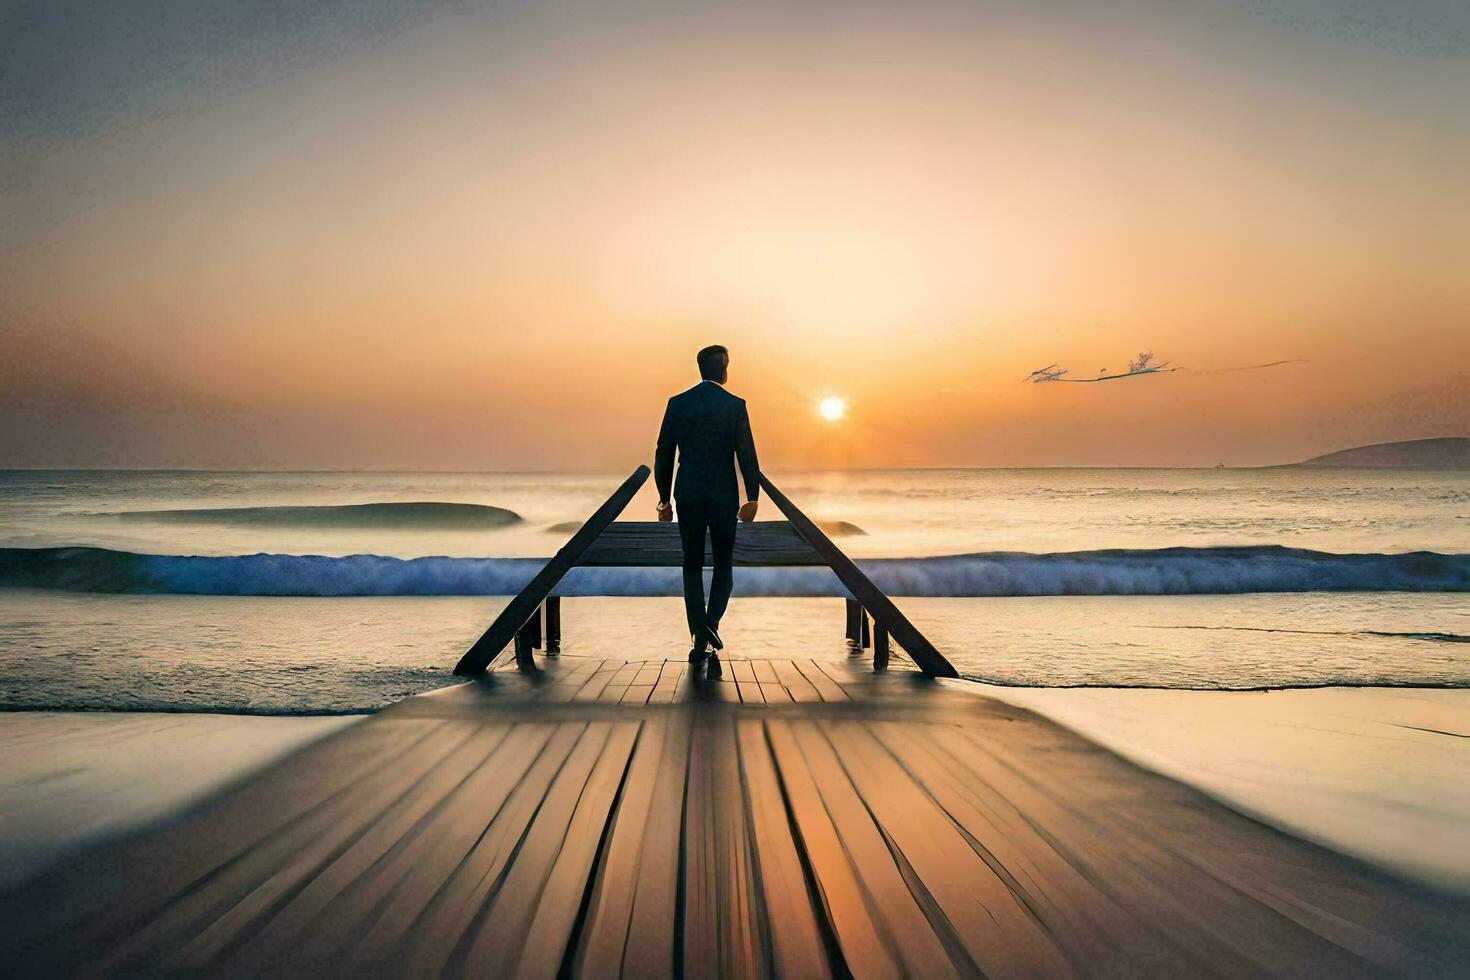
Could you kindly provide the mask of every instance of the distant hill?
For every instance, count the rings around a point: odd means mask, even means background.
[[[1293,465],[1302,467],[1341,468],[1357,467],[1364,468],[1440,470],[1470,469],[1470,437],[1449,437],[1385,443],[1352,448],[1312,458]]]

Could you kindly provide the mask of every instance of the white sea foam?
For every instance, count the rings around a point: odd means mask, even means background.
[[[1338,554],[1270,546],[1096,551],[1049,554],[997,553],[920,558],[872,559],[860,563],[878,587],[895,596],[1183,595],[1259,592],[1408,591],[1470,591],[1470,556],[1419,552],[1404,554]],[[295,596],[511,595],[523,588],[542,565],[541,559],[427,557],[408,559],[377,555],[325,556],[269,554],[217,557],[150,555],[91,548],[0,549],[0,585],[108,593]],[[678,568],[575,568],[556,587],[562,595],[673,596],[682,592]],[[836,576],[826,568],[759,568],[739,568],[736,577],[737,595],[814,596],[846,594]]]

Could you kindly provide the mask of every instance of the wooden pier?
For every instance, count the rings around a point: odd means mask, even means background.
[[[690,675],[687,662],[648,651],[599,650],[595,637],[566,637],[562,654],[481,674],[459,685],[410,699],[317,743],[171,821],[72,858],[0,900],[0,971],[19,976],[111,975],[718,976],[855,977],[1108,974],[1120,976],[1461,974],[1470,962],[1470,901],[1410,885],[1251,821],[1187,787],[1143,770],[1037,715],[985,697],[976,685],[900,667],[875,672],[861,652],[861,623],[855,645],[759,660],[728,650],[720,681]],[[508,640],[523,632],[550,590],[511,615]],[[870,594],[877,629],[896,622]]]
[[[576,567],[678,567],[683,559],[677,527],[672,523],[615,521],[651,473],[647,466],[639,466],[507,605],[455,667],[456,675],[475,676],[504,663],[507,649],[513,650],[516,666],[525,671],[536,670],[533,651],[548,637],[548,653],[560,650],[560,598],[554,591],[567,572]],[[890,638],[903,647],[918,669],[929,677],[958,677],[952,665],[894,604],[823,531],[762,474],[760,485],[788,520],[784,522],[765,521],[738,525],[734,556],[737,566],[827,566],[848,591],[846,640],[859,647],[874,646],[874,669],[887,669]]]
[[[1237,815],[1190,788],[1144,771],[1040,717],[974,693],[966,682],[929,682],[913,671],[874,672],[837,659],[730,660],[722,681],[691,681],[682,661],[564,657],[533,677],[510,671],[407,701],[305,750],[171,823],[73,859],[0,901],[5,972],[20,975],[190,974],[588,976],[1319,975],[1458,974],[1470,960],[1470,903],[1412,887]]]

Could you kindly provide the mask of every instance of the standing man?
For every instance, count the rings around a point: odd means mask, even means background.
[[[733,553],[737,520],[748,522],[755,519],[759,493],[759,467],[745,401],[725,391],[730,355],[725,347],[717,345],[704,348],[696,355],[702,382],[670,399],[658,435],[654,472],[659,499],[658,520],[673,521],[676,502],[683,557],[683,587],[687,621],[691,636],[690,664],[696,667],[707,662],[707,677],[718,678],[722,669],[716,651],[724,647],[717,630],[733,587]],[[703,575],[706,531],[710,538],[713,570],[707,607],[704,594]],[[734,468],[737,458],[746,494],[742,504]],[[674,478],[676,450],[679,474]]]

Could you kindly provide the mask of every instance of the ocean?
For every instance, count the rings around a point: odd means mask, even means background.
[[[1246,689],[1323,686],[1468,686],[1470,670],[1470,473],[1279,469],[1248,470],[954,470],[773,473],[773,481],[807,513],[841,532],[837,539],[966,676],[1000,685]],[[405,696],[452,682],[452,665],[515,591],[621,481],[622,474],[264,473],[3,470],[0,474],[0,708],[332,713],[374,710]],[[685,651],[677,569],[580,569],[564,580],[567,656],[682,656]],[[801,649],[811,656],[843,656],[840,585],[826,569],[740,569],[723,632],[734,655]],[[646,486],[624,517],[651,519],[654,493]],[[761,518],[779,517],[767,500]]]

